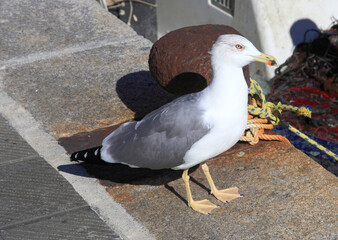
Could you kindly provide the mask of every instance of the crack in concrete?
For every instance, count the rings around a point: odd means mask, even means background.
[[[87,42],[80,45],[74,45],[61,50],[51,51],[39,52],[30,54],[23,56],[15,57],[11,59],[3,61],[0,61],[0,71],[9,68],[17,67],[18,66],[23,65],[42,60],[45,60],[57,57],[61,57],[79,52],[96,49],[102,47],[118,45],[122,45],[127,42],[132,42],[137,41],[142,39],[144,42],[144,38],[140,36],[128,36],[126,37],[116,37],[109,39],[99,40]]]
[[[86,204],[81,206],[80,206],[64,210],[60,211],[58,211],[45,215],[43,215],[24,220],[1,226],[0,227],[0,231],[2,230],[6,230],[20,226],[25,225],[27,225],[33,223],[38,222],[45,219],[50,219],[48,218],[59,216],[72,212],[85,209],[90,208],[90,206]]]
[[[2,162],[0,162],[0,167],[3,166],[15,163],[31,160],[38,158],[39,158],[41,157],[37,154],[32,155],[19,158],[7,160]]]

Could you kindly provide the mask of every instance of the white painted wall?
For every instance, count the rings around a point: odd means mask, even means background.
[[[210,0],[157,0],[157,12],[158,38],[173,30],[187,26],[207,24],[222,24],[232,26],[253,42],[256,47],[263,52],[273,55],[278,59],[279,63],[283,63],[292,53],[294,45],[290,31],[294,24],[296,35],[294,40],[296,44],[299,43],[301,37],[307,29],[312,28],[316,26],[320,29],[327,29],[330,25],[334,17],[338,19],[338,0],[272,0],[268,1],[258,0],[236,0],[234,17],[226,13],[210,4]],[[261,64],[254,64],[250,66],[251,76],[255,78],[270,79],[274,74],[274,68],[268,67]],[[305,18],[305,21],[296,22]],[[308,37],[312,34],[307,34]]]

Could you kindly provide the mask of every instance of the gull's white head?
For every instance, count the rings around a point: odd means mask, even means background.
[[[212,63],[218,62],[227,64],[238,67],[243,67],[248,64],[254,61],[257,61],[265,63],[269,65],[276,65],[277,63],[276,59],[269,55],[260,52],[256,48],[250,41],[243,37],[239,35],[235,34],[226,34],[218,37],[217,41],[214,44],[211,51],[212,59]]]

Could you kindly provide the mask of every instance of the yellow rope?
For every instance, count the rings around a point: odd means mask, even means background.
[[[251,84],[249,90],[249,94],[253,96],[256,95],[259,97],[262,105],[261,107],[250,105],[248,107],[248,112],[253,115],[259,116],[259,117],[264,119],[268,118],[273,125],[282,125],[286,127],[291,131],[295,133],[300,137],[332,157],[337,161],[338,159],[338,155],[327,149],[323,146],[319,144],[300,131],[289,124],[281,120],[280,117],[282,110],[286,110],[293,111],[300,115],[303,115],[307,117],[311,118],[311,114],[312,110],[308,107],[298,107],[290,105],[283,104],[279,102],[278,104],[274,104],[271,102],[267,102],[263,93],[263,91],[256,81],[250,78]],[[250,124],[249,120],[247,125],[254,124],[252,121]],[[243,136],[242,139],[246,138],[251,136]],[[256,120],[255,118],[250,120]],[[258,123],[263,123],[262,121]]]
[[[338,155],[329,150],[315,141],[309,138],[308,136],[301,132],[300,131],[289,124],[287,126],[289,130],[297,134],[297,135],[311,144],[315,146],[319,149],[324,152],[328,155],[332,157],[337,161],[338,159]]]
[[[311,118],[311,114],[312,112],[311,108],[310,108],[306,106],[298,107],[290,105],[283,104],[280,102],[276,105],[270,102],[267,102],[267,107],[268,107],[272,109],[272,111],[281,110],[286,110],[295,112],[300,115]]]

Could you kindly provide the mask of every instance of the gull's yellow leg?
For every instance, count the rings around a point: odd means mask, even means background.
[[[201,213],[204,214],[208,214],[214,209],[218,207],[212,203],[208,200],[206,199],[199,201],[195,201],[193,200],[190,188],[189,180],[190,178],[188,174],[188,169],[183,171],[182,178],[185,184],[187,194],[188,204],[188,205],[196,211]]]
[[[241,197],[241,196],[238,191],[238,187],[234,187],[222,190],[218,190],[215,185],[213,180],[210,174],[209,169],[206,163],[204,163],[201,165],[204,173],[205,174],[208,181],[209,185],[211,189],[211,194],[212,194],[218,199],[223,202],[227,202],[235,199]]]

